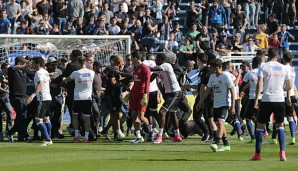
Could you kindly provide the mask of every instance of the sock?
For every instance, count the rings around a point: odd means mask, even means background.
[[[214,132],[213,130],[213,135],[214,139],[216,137],[218,137],[218,133],[216,129]]]
[[[272,135],[272,139],[276,139],[277,133],[276,127],[274,122],[273,126]]]
[[[295,138],[296,126],[296,124],[292,118],[289,122],[289,126],[291,134],[291,137],[294,138]]]
[[[283,127],[279,127],[281,128],[278,128],[277,133],[278,131],[278,139],[280,146],[280,151],[285,151],[285,148],[286,144],[285,146],[286,142],[286,135],[285,131]]]
[[[79,134],[79,130],[75,130],[75,137],[77,137],[81,134]]]
[[[256,144],[255,151],[256,153],[260,153],[261,151],[262,144],[263,138],[263,134],[264,130],[262,129],[257,129],[256,134],[255,132]]]
[[[148,130],[150,134],[153,130],[153,126],[152,125],[148,125]]]
[[[89,131],[87,132],[85,131],[84,139],[89,139]]]
[[[248,131],[251,137],[251,139],[255,139],[254,130],[253,125],[250,119],[246,119],[246,123]]]
[[[238,135],[238,138],[241,137],[242,132],[241,129],[241,128],[239,120],[235,121],[234,125]]]
[[[163,132],[164,129],[162,128],[160,128],[158,135],[161,136],[162,136]]]
[[[175,136],[181,135],[180,134],[179,129],[175,130],[174,129]]]
[[[137,130],[136,133],[137,138],[141,138],[141,135],[140,130]]]
[[[121,134],[123,134],[120,128],[118,131],[117,129],[117,133],[120,137]]]
[[[228,138],[226,137],[222,137],[222,139],[224,146],[229,146]]]
[[[44,123],[47,128],[48,133],[51,137],[52,125],[50,121],[49,121]]]
[[[48,133],[47,128],[45,124],[41,122],[42,123],[38,123],[38,125],[36,126],[38,126],[41,133],[44,138],[48,141],[52,140],[51,139]]]

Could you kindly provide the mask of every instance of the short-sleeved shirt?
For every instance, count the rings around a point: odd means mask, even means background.
[[[249,91],[249,99],[255,99],[256,97],[256,88],[258,80],[258,78],[257,74],[259,69],[257,68],[254,69],[246,74],[244,75],[243,80],[245,82],[249,82],[250,86]],[[261,99],[262,95],[260,93],[259,99]]]
[[[285,67],[287,71],[290,75],[291,80],[293,88],[292,86],[292,89],[290,91],[290,96],[295,96],[294,90],[294,86],[296,74],[295,69],[290,65],[285,65]],[[287,93],[285,91],[285,97],[287,97]]]
[[[263,93],[262,102],[283,102],[285,101],[284,94],[284,84],[286,80],[290,80],[291,79],[290,74],[287,70],[285,66],[276,61],[270,61],[260,66],[258,72],[258,77],[260,77],[264,79],[263,86]]]
[[[10,29],[11,24],[9,20],[10,19],[4,18],[6,19],[0,18],[0,34],[7,34],[8,32],[9,27]]]
[[[209,71],[208,66],[203,67],[199,72],[198,75],[198,86],[199,90],[201,86],[203,83],[206,87],[207,86],[210,75],[209,76]]]
[[[85,68],[80,69],[80,70],[72,72],[70,76],[69,76],[70,78],[75,80],[74,99],[75,100],[91,100],[92,92],[93,89],[92,88],[94,76],[96,74],[92,70]]]
[[[149,67],[144,64],[139,65],[141,66],[135,66],[133,70],[134,84],[134,85],[131,91],[133,95],[134,94],[142,94],[149,93],[150,81],[150,77],[151,73]]]
[[[218,108],[231,105],[231,99],[229,99],[229,90],[230,88],[234,88],[235,86],[231,78],[228,74],[227,72],[224,72],[218,76],[215,75],[217,74],[212,74],[210,77],[207,85],[208,87],[213,89],[214,97],[214,102],[213,106],[214,108]]]
[[[158,88],[156,79],[154,79],[150,84],[149,91],[152,92],[158,91]],[[142,64],[144,64],[150,67],[155,67],[156,65],[156,63],[152,60],[146,60],[142,62],[144,63]]]
[[[288,40],[291,35],[288,31],[284,31],[286,32],[279,32],[278,34],[278,38],[280,41],[279,47],[289,48],[289,44]]]
[[[204,50],[208,50],[211,49],[211,43],[212,37],[207,33],[206,35],[202,33],[202,34],[197,35],[196,40],[199,41],[200,45],[200,48]]]
[[[158,74],[161,80],[164,85],[165,89],[165,93],[169,93],[181,91],[181,89],[178,82],[172,66],[168,63],[163,63],[163,64],[159,66],[163,69],[163,71],[159,71]]]
[[[25,70],[14,70],[13,67],[9,67],[11,68],[8,68],[8,72],[9,90],[10,94],[9,92],[10,97],[19,96],[25,97],[26,95],[26,80],[27,76]]]
[[[37,87],[41,81],[42,83],[42,87],[40,92],[36,95],[37,97],[37,101],[48,101],[52,100],[52,98],[50,92],[50,77],[48,71],[42,68],[35,72],[34,81],[35,87]]]

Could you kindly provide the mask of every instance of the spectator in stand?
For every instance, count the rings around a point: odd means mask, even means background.
[[[227,55],[231,52],[232,48],[232,44],[230,40],[228,39],[227,38],[227,34],[224,32],[221,33],[221,38],[218,42],[217,40],[216,47],[216,52],[220,55]]]
[[[163,5],[162,0],[153,0],[153,12],[157,13],[156,14],[156,19],[157,21],[156,20],[157,24],[163,23],[162,22],[162,15]]]
[[[28,22],[26,21],[22,21],[20,27],[17,28],[16,33],[17,34],[33,34],[34,33],[33,29],[29,26],[28,27]]]
[[[44,35],[48,35],[49,31],[50,31],[49,26],[48,26],[46,21],[42,20],[41,20],[39,24],[34,28],[34,32],[37,34]],[[53,28],[51,27],[50,27],[51,29]]]
[[[272,35],[273,34],[278,34],[276,33],[280,32],[280,30],[278,22],[276,20],[276,14],[272,14],[269,16],[269,20],[267,24],[267,33],[269,36],[270,38]]]
[[[26,20],[25,19],[25,17],[29,12],[30,11],[28,7],[27,9],[27,5],[26,1],[21,1],[20,5],[21,7],[21,14],[17,20],[19,22]]]
[[[103,13],[106,18],[107,25],[108,24],[109,24],[111,20],[112,16],[113,18],[114,16],[113,12],[109,10],[109,4],[108,3],[104,3],[103,6],[103,10],[100,12],[102,15]],[[101,16],[100,14],[99,16]]]
[[[111,23],[110,21],[111,24],[108,26],[109,35],[116,35],[120,32],[120,28],[117,24],[117,18],[116,17],[112,17],[111,19]]]
[[[78,17],[82,18],[84,14],[84,5],[82,0],[70,0],[72,1],[68,1],[67,6],[67,12],[66,16],[68,16],[65,18],[72,18],[70,17],[78,18]]]
[[[195,51],[194,47],[192,43],[192,40],[188,38],[185,38],[184,40],[184,44],[181,45],[179,49],[179,55],[178,59],[179,57],[178,63],[179,61],[179,65],[183,66],[187,60],[192,60],[192,57]]]
[[[7,14],[7,16],[10,21],[11,25],[10,24],[11,29],[11,33],[14,34],[16,34],[16,21],[19,16],[21,16],[21,9],[20,5],[15,1],[17,0],[10,0],[10,1],[5,7]]]
[[[94,35],[108,35],[109,33],[109,32],[106,27],[105,23],[105,19],[106,18],[102,17],[98,19],[98,23],[99,23],[97,27],[96,27],[94,31]]]
[[[227,32],[228,36],[230,34],[229,30],[230,26],[231,10],[231,5],[233,1],[231,0],[218,0],[218,3],[219,5],[224,7],[225,13],[227,20],[226,19],[227,23],[227,27],[226,30],[227,28]]]
[[[254,27],[257,27],[259,23],[259,15],[260,13],[263,0],[255,0],[255,8],[254,23]]]
[[[133,34],[131,34],[133,42],[133,45],[135,45],[136,50],[140,50],[141,42],[142,32],[143,28],[141,24],[141,21],[139,20],[137,20],[135,26],[132,27],[131,32]]]
[[[93,16],[95,16],[96,8],[94,7],[96,7],[93,1],[87,1],[86,3],[84,17],[84,21],[85,23],[89,23],[90,22],[90,18]]]
[[[171,22],[176,16],[175,4],[171,4],[171,2],[169,2],[169,4],[167,8],[165,9],[163,14],[169,18],[167,19]]]
[[[199,7],[202,11],[202,25],[204,26],[208,26],[208,22],[209,18],[208,18],[210,7],[208,0],[202,0],[202,2],[200,6]]]
[[[176,34],[175,35],[175,40],[178,42],[179,46],[182,42],[183,34],[180,30],[180,26],[178,22],[174,22],[173,24],[173,28],[171,32],[172,33]]]
[[[247,17],[248,27],[249,28],[254,29],[255,20],[254,22],[255,11],[256,7],[255,0],[244,0],[243,5],[244,11]]]
[[[83,18],[78,18],[76,24],[74,26],[76,35],[83,35],[84,33]]]
[[[63,0],[57,0],[56,2],[55,0],[53,7],[56,7],[53,9],[56,17],[56,22],[58,22],[58,27],[61,33],[65,28],[66,22],[67,22],[66,17],[66,12],[67,6],[66,8],[65,1]]]
[[[242,52],[254,52],[260,49],[258,46],[254,44],[253,39],[252,37],[249,37],[248,42],[243,44],[242,47]],[[253,54],[249,54],[249,56],[254,56]]]
[[[38,26],[39,23],[42,19],[42,14],[41,16],[35,8],[33,11],[32,9],[32,11],[28,13],[28,17],[29,17],[31,21],[30,24],[33,29],[37,26]]]
[[[218,0],[213,0],[213,5],[210,9],[209,14],[209,22],[211,26],[211,27],[216,28],[219,33],[220,33],[225,29],[223,28],[227,28],[227,20],[230,19],[226,17],[225,9],[221,6],[218,4]]]
[[[287,26],[286,24],[283,24],[281,28],[281,32],[278,33],[278,38],[280,42],[280,44],[278,48],[280,57],[282,57],[284,53],[289,52],[289,43],[288,41],[290,37],[293,40],[295,40],[295,37],[286,30]]]
[[[285,0],[284,3],[285,3],[284,6],[284,13],[283,11],[284,17],[284,23],[289,24],[287,25],[293,26],[295,25],[296,11],[296,4],[295,6],[296,0]]]
[[[266,48],[268,47],[268,43],[267,34],[263,32],[266,30],[266,25],[262,24],[263,25],[259,25],[257,28],[257,32],[255,34],[254,32],[253,38],[256,39],[256,44],[259,48],[264,49],[262,48]]]
[[[154,47],[156,43],[156,39],[153,35],[157,32],[157,27],[158,27],[154,21],[154,19],[152,17],[148,16],[146,16],[146,21],[143,26],[142,34],[142,38],[141,43],[142,41],[143,46],[147,48],[147,52],[153,53],[152,52],[154,51],[153,47]]]
[[[11,32],[10,25],[11,25],[10,21],[7,17],[7,12],[6,10],[2,10],[1,12],[0,25],[0,34],[10,34]]]
[[[114,5],[113,11],[116,12],[119,10],[121,3],[123,7],[123,12],[127,13],[128,11],[128,6],[132,5],[131,4],[131,0],[112,0],[113,7]]]
[[[175,33],[172,32],[170,35],[170,39],[169,40],[165,42],[165,50],[175,52],[173,53],[177,53],[178,49],[178,43],[179,42],[175,41]]]
[[[170,37],[171,25],[169,22],[169,20],[168,16],[164,16],[163,19],[163,23],[160,23],[158,26],[158,31],[160,34],[160,40],[167,41],[165,40],[169,40]]]
[[[134,25],[135,27],[136,21],[136,17],[133,15],[131,16],[130,17],[128,25],[128,29],[130,32],[133,27]]]
[[[247,18],[245,14],[242,10],[242,6],[241,4],[237,4],[236,11],[233,13],[232,17],[233,25],[234,28],[233,29],[233,35],[236,35],[236,33],[240,33],[241,34],[240,41],[241,42],[242,42],[244,37],[246,25],[247,25]]]
[[[190,3],[190,9],[187,10],[186,26],[189,29],[191,29],[193,23],[197,23],[198,13],[199,15],[199,13],[195,7],[195,2],[196,1],[192,0],[188,3]]]
[[[59,26],[56,22],[53,27],[50,31],[49,34],[52,35],[61,35],[61,30],[60,32]]]
[[[85,34],[88,35],[93,35],[96,25],[95,22],[95,16],[91,16],[90,21],[90,22],[86,24],[85,30]]]
[[[191,30],[186,33],[185,36],[186,37],[190,39],[191,41],[192,39],[192,43],[196,46],[196,39],[197,35],[201,34],[199,33],[201,32],[197,31],[197,24],[195,23],[193,23],[191,27]]]
[[[232,46],[233,52],[237,52],[235,53],[240,52],[242,51],[242,44],[240,40],[241,38],[241,34],[240,33],[236,33],[235,38],[236,39],[232,42],[233,48]],[[239,56],[241,55],[236,55]]]
[[[139,11],[144,11],[146,6],[148,6],[148,0],[135,0],[131,3],[136,6],[136,10]]]
[[[124,10],[124,6],[121,2],[119,5],[119,11],[115,12],[114,14],[115,18],[116,16],[117,18],[118,23],[121,23],[124,18],[125,20],[128,16]]]
[[[202,29],[202,33],[196,36],[196,41],[197,49],[199,53],[206,53],[206,54],[208,57],[208,61],[211,61],[216,58],[216,57],[213,52],[212,47],[214,43],[213,40],[212,36],[208,33],[208,29],[207,26],[203,26]]]
[[[278,48],[280,44],[280,41],[278,39],[278,35],[277,34],[273,34],[272,37],[273,38],[269,41],[268,46],[269,44],[269,48]]]
[[[51,6],[48,2],[47,0],[42,0],[36,4],[36,8],[39,14],[44,15],[44,14],[48,14],[50,11]]]
[[[131,35],[131,34],[130,30],[129,32],[127,28],[128,24],[125,18],[123,21],[122,19],[122,23],[120,27],[121,31],[117,34],[120,35]]]
[[[216,29],[217,28],[212,28],[211,31],[211,37],[213,41],[212,48],[212,49],[215,53],[216,49],[215,46],[216,48],[216,43],[218,40],[218,33]]]
[[[68,23],[67,23],[64,30],[63,29],[62,35],[71,35],[72,33],[71,25]]]

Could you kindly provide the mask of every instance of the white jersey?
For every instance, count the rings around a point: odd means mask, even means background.
[[[48,101],[52,100],[52,98],[50,92],[50,77],[48,71],[43,68],[40,68],[35,74],[34,80],[35,86],[36,87],[38,86],[39,82],[43,82],[41,91],[37,94],[37,101]]]
[[[149,92],[153,92],[158,91],[157,80],[155,79],[150,83]],[[144,64],[147,66],[151,67],[155,67],[156,65],[156,63],[152,60],[147,60],[143,61],[143,65]]]
[[[70,78],[75,80],[74,99],[75,100],[92,100],[91,96],[92,94],[92,90],[93,90],[92,86],[95,73],[92,70],[85,68],[80,69],[80,70],[72,72],[73,73],[69,76]]]
[[[264,81],[263,82],[263,91],[262,102],[283,102],[285,101],[284,94],[284,89],[283,89],[285,81],[291,79],[289,74],[285,66],[276,61],[270,61],[260,66],[258,72],[258,77],[262,77]]]
[[[235,86],[234,91],[235,89],[234,93],[235,91],[235,100],[238,99],[239,89],[238,85],[233,84],[236,85]],[[227,71],[225,71],[223,72],[230,76],[233,82],[234,84],[234,82],[236,79],[236,77],[231,73]],[[229,91],[229,99],[231,99],[231,95]]]
[[[235,86],[230,75],[226,72],[223,72],[221,75],[217,76],[215,75],[217,74],[212,74],[210,77],[207,85],[208,87],[213,89],[214,97],[214,108],[217,108],[225,106],[231,106],[231,98],[229,98],[229,90],[230,88],[234,88]]]
[[[294,68],[293,67],[289,65],[285,65],[287,71],[290,75],[292,86],[293,86],[291,90],[290,91],[290,96],[295,96],[294,90],[294,86],[296,74]],[[285,90],[285,97],[287,97],[287,93]]]
[[[245,82],[249,82],[250,86],[249,93],[249,99],[255,99],[256,97],[256,90],[258,79],[258,75],[257,77],[258,71],[260,69],[257,68],[253,69],[253,70],[249,72],[244,75],[243,80]],[[261,93],[258,99],[261,99],[262,97]]]
[[[161,80],[165,87],[165,93],[169,93],[181,91],[181,89],[177,80],[176,76],[172,67],[171,64],[167,63],[163,63],[163,64],[159,66],[163,69],[163,71],[159,71],[158,73]]]

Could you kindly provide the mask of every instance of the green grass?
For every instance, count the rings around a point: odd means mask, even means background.
[[[162,144],[145,143],[138,145],[134,145],[126,141],[118,143],[114,142],[109,142],[101,138],[96,142],[86,143],[72,143],[70,137],[67,137],[63,140],[54,140],[53,146],[47,147],[40,147],[41,142],[27,143],[18,143],[0,142],[0,170],[6,171],[17,170],[54,170],[58,171],[63,170],[129,170],[146,170],[150,171],[161,170],[186,170],[257,170],[262,170],[266,171],[270,170],[297,170],[298,166],[298,149],[297,144],[293,146],[286,145],[288,162],[280,162],[278,154],[279,150],[279,145],[263,145],[262,152],[262,161],[253,162],[247,160],[253,155],[254,149],[254,145],[243,143],[249,140],[249,137],[245,137],[245,141],[238,141],[235,136],[229,138],[231,148],[231,152],[221,152],[213,153],[210,148],[210,142],[206,143],[200,141],[199,137],[193,136],[180,143],[165,142]],[[130,137],[125,140],[133,139],[135,137]],[[270,140],[267,137],[264,142]],[[289,134],[286,139],[289,140]]]

